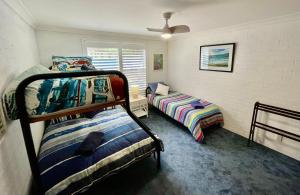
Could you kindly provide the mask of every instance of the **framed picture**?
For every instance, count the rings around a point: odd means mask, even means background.
[[[153,59],[153,69],[156,70],[163,70],[163,54],[154,54]]]
[[[227,72],[233,72],[234,53],[235,49],[235,43],[226,43],[228,44],[224,44],[208,45],[200,46],[200,56],[199,69],[202,70],[216,71]]]

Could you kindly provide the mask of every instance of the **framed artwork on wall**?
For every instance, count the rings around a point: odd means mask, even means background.
[[[163,70],[163,54],[153,54],[153,70]]]
[[[227,44],[222,44],[208,45],[200,46],[200,52],[199,69],[202,70],[214,71],[229,72],[233,72],[234,53],[235,51],[235,43],[225,43]]]

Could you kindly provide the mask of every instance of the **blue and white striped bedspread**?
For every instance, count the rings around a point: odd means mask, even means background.
[[[46,130],[43,138],[39,156],[39,165],[41,176],[43,186],[47,194],[71,194],[85,190],[94,182],[114,172],[123,167],[127,166],[136,160],[150,154],[155,150],[154,140],[121,108],[105,111],[98,114],[92,119],[76,119],[49,126]],[[89,156],[76,155],[75,152],[87,135],[93,131],[100,131],[104,133],[102,144],[97,148],[96,152]]]

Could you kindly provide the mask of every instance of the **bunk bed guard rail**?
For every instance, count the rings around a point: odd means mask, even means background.
[[[22,81],[17,88],[16,93],[16,102],[22,130],[23,136],[30,165],[33,177],[33,184],[37,189],[39,193],[43,193],[39,186],[41,186],[41,181],[40,174],[38,166],[38,162],[37,155],[35,151],[34,144],[32,136],[30,124],[39,121],[43,121],[51,119],[70,114],[76,114],[90,111],[119,104],[124,106],[128,114],[154,141],[156,146],[157,156],[157,166],[160,167],[160,153],[163,149],[161,144],[157,137],[153,134],[147,126],[142,122],[130,111],[129,98],[128,81],[125,75],[118,71],[88,71],[84,72],[67,72],[59,73],[39,74],[31,76]],[[26,107],[25,88],[35,81],[42,80],[52,79],[73,78],[79,77],[102,76],[106,76],[109,75],[116,75],[123,79],[124,83],[124,87],[123,87],[125,96],[124,100],[98,105],[81,106],[76,109],[66,109],[66,111],[58,111],[55,113],[49,114],[45,116],[35,117],[31,117],[28,113]]]
[[[261,122],[258,122],[257,119],[258,111],[262,111],[264,112],[273,114],[288,118],[294,119],[296,120],[300,120],[300,112],[287,109],[273,106],[256,102],[254,106],[249,136],[247,145],[249,146],[251,141],[253,142],[254,138],[255,128],[259,128],[288,138],[296,141],[300,141],[300,135],[295,134],[282,129],[265,124]]]

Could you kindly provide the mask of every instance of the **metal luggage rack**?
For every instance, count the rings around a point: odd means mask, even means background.
[[[286,109],[256,102],[254,106],[251,125],[250,130],[248,141],[248,147],[250,144],[250,142],[253,142],[255,130],[256,127],[288,138],[300,142],[300,135],[295,134],[282,129],[265,124],[257,121],[257,117],[258,111],[261,111],[285,117],[297,120],[300,120],[300,112]]]

